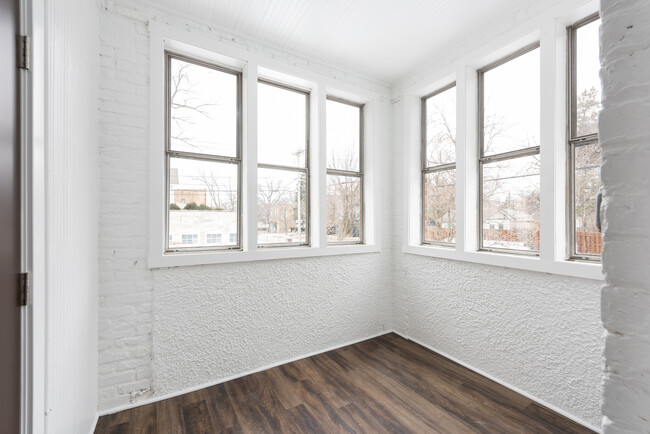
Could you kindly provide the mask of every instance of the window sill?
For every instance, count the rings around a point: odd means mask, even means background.
[[[544,260],[539,257],[480,251],[473,252],[459,251],[452,247],[404,245],[402,249],[403,253],[461,261],[517,269],[598,280],[603,280],[602,267],[601,263],[592,263],[571,261],[567,260],[563,261]]]
[[[179,253],[173,253],[149,256],[149,269],[159,268],[229,263],[284,259],[343,255],[350,254],[377,253],[381,251],[378,245],[365,245],[357,244],[355,245],[338,245],[323,247],[290,247],[272,248],[266,247],[257,249],[253,251],[221,251],[217,252],[211,251]]]

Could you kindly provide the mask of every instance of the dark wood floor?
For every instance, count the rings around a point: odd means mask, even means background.
[[[431,432],[454,433],[472,432],[587,433],[591,431],[536,403],[439,355],[393,333],[170,399],[101,417],[95,433],[208,433],[231,432],[266,433],[278,432],[423,433]]]

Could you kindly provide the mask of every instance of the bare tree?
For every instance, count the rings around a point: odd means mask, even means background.
[[[279,205],[287,203],[287,193],[286,186],[282,180],[277,180],[269,179],[258,187],[258,220],[264,222],[268,232],[271,232],[271,225],[274,211],[281,212]]]
[[[210,197],[212,206],[227,211],[234,211],[237,206],[237,187],[232,185],[232,179],[229,177],[218,176],[220,174],[212,170],[208,171],[200,169],[197,176],[194,176],[193,179],[197,180],[204,184]]]
[[[192,82],[191,77],[187,70],[192,66],[188,63],[179,61],[172,63],[178,67],[172,73],[171,77],[170,100],[170,117],[176,128],[170,128],[171,132],[171,139],[179,141],[193,148],[198,148],[194,143],[195,138],[188,134],[189,127],[194,124],[193,117],[199,115],[210,119],[209,107],[217,105],[217,101],[211,102],[205,102],[206,94],[195,91],[197,84]]]
[[[328,235],[335,235],[338,241],[342,241],[346,238],[358,237],[361,214],[360,190],[361,184],[358,177],[348,176],[337,176],[329,175],[328,180],[328,196],[327,219]],[[358,146],[355,142],[345,147],[346,151],[336,154],[333,149],[330,153],[329,165],[337,169],[354,172],[359,171],[359,158],[356,150]]]
[[[575,230],[585,232],[598,232],[596,225],[596,209],[597,195],[600,188],[600,148],[598,144],[592,144],[576,147],[575,152],[575,213],[579,221]],[[589,89],[585,89],[578,97],[577,104],[576,135],[581,136],[597,132],[598,112],[600,108],[600,100],[598,92],[594,86]]]

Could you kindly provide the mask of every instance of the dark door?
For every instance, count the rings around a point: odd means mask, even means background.
[[[20,313],[19,298],[20,248],[20,164],[18,101],[18,74],[16,48],[16,36],[18,32],[18,0],[0,0],[0,56],[3,60],[0,64],[0,229],[2,233],[0,245],[0,421],[2,433],[18,433],[20,412]]]

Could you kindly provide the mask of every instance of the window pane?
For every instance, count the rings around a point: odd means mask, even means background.
[[[344,170],[360,172],[359,161],[360,139],[360,123],[361,109],[355,106],[331,100],[327,100],[326,122],[327,146],[327,168]]]
[[[509,249],[529,251],[538,251],[540,239],[540,198],[539,155],[535,155],[508,160],[483,164],[483,247]]]
[[[307,213],[308,205],[306,176],[304,172],[299,172],[271,169],[258,169],[258,244],[303,244],[307,242],[307,228],[308,220]]]
[[[539,145],[540,123],[540,70],[539,47],[484,73],[483,90],[483,149],[484,155],[491,155]]]
[[[580,146],[575,148],[575,189],[574,193],[575,203],[576,253],[581,254],[600,255],[602,250],[602,235],[596,226],[597,202],[597,195],[601,185],[600,174],[600,146],[596,144]]]
[[[306,107],[307,99],[306,94],[259,82],[258,89],[258,163],[271,164],[299,167],[305,167],[307,115]]]
[[[456,112],[456,86],[429,98],[425,102],[426,117],[425,121],[426,135],[426,167],[452,163],[455,161]]]
[[[455,169],[450,170],[424,173],[424,241],[436,242],[455,243],[455,238],[456,213],[455,211]]]
[[[588,135],[598,132],[597,127],[598,113],[600,109],[600,84],[599,71],[600,67],[599,52],[599,31],[600,19],[578,28],[576,32],[576,110],[576,136]]]
[[[228,156],[236,157],[237,143],[237,76],[232,74],[172,58],[171,61],[169,82],[170,108],[170,145],[172,150]]]
[[[361,177],[329,175],[327,177],[327,241],[331,243],[342,242],[361,242]]]
[[[237,234],[237,165],[224,163],[175,158],[170,158],[169,227],[170,249],[197,247],[233,246],[237,244],[237,238],[228,239],[230,233]]]

